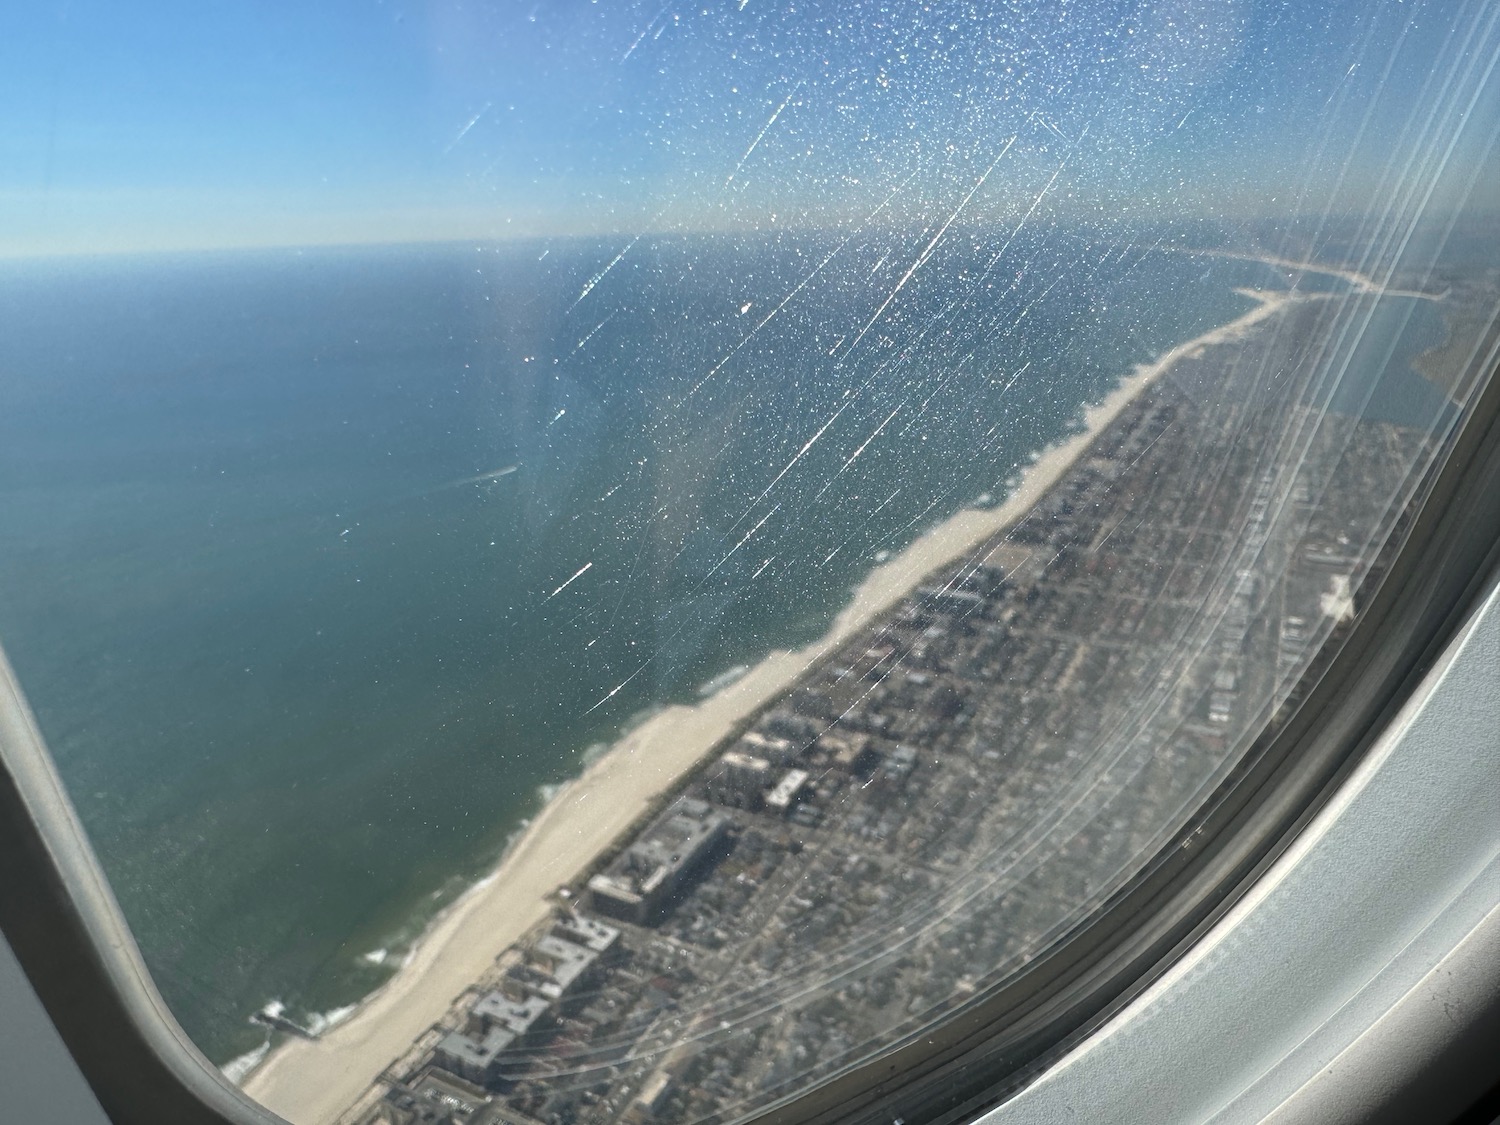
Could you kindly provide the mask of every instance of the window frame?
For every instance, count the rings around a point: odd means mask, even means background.
[[[1481,1124],[1462,1115],[1500,1075],[1500,850],[1500,755],[1496,751],[1500,696],[1493,687],[1500,662],[1500,574],[1496,570],[1480,606],[1335,796],[1246,897],[1158,982],[1055,1068],[980,1120],[979,1125],[1026,1125],[1074,1118],[1099,1125],[1155,1120],[1265,1121],[1275,1125],[1405,1125],[1413,1121]]]

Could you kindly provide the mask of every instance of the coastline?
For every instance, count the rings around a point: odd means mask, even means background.
[[[1347,266],[1337,266],[1319,265],[1294,259],[1217,250],[1202,252],[1216,256],[1250,262],[1259,262],[1272,267],[1293,271],[1316,273],[1337,278],[1349,285],[1354,292],[1382,297],[1401,297],[1439,302],[1447,300],[1447,294],[1435,294],[1414,290],[1384,287],[1363,272]]]
[[[1119,414],[1179,361],[1236,339],[1292,303],[1313,298],[1286,293],[1237,290],[1257,303],[1241,316],[1171,348],[1153,362],[1136,366],[1107,397],[1085,410],[1083,430],[1040,452],[1005,503],[989,510],[964,509],[932,528],[865,576],[823,636],[799,649],[774,651],[735,680],[694,705],[677,704],[661,709],[619,740],[549,801],[493,871],[436,917],[400,970],[345,1020],[316,1040],[281,1043],[243,1082],[243,1092],[299,1125],[329,1125],[366,1094],[383,1070],[447,1012],[455,1000],[490,969],[496,957],[547,915],[551,893],[586,867],[742,722],[795,684],[807,669],[900,601],[930,573],[969,554],[1022,518],[1086,451]]]

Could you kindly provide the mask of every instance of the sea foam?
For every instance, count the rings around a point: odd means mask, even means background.
[[[308,1031],[315,1036],[322,1035],[344,1021],[358,1009],[358,1004],[352,1004],[332,1009],[323,1013],[313,1013],[308,1022]]]
[[[221,1067],[221,1071],[230,1082],[236,1085],[241,1084],[248,1076],[266,1057],[270,1050],[271,1043],[269,1034],[264,1043],[258,1047],[229,1061]]]

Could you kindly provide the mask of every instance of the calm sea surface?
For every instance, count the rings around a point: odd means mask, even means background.
[[[726,669],[819,634],[873,560],[985,492],[998,498],[1031,453],[1062,434],[1134,364],[1249,307],[1230,286],[1278,283],[1265,267],[1054,234],[1005,245],[1005,233],[955,236],[908,277],[930,234],[854,238],[688,239],[276,252],[0,265],[0,632],[161,990],[194,1040],[221,1063],[263,1042],[248,1014],[275,997],[305,1020],[353,1002],[383,980],[430,915],[493,863],[548,790],[645,708],[683,698]],[[1407,301],[1367,349],[1370,369],[1398,368],[1439,337],[1435,313]]]

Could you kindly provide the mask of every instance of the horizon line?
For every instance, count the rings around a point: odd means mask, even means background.
[[[519,232],[511,234],[480,233],[428,236],[394,236],[316,240],[282,240],[144,245],[67,246],[47,249],[0,246],[0,263],[17,263],[258,253],[298,253],[308,251],[370,250],[472,245],[475,249],[552,242],[576,242],[628,238],[695,238],[834,234],[843,232],[837,223],[754,227],[650,228],[635,230],[626,227],[586,231]],[[1151,228],[1212,225],[1233,228],[1269,222],[1347,224],[1368,218],[1368,213],[1351,211],[1336,214],[1268,213],[1236,216],[1201,214],[1103,222],[1076,215],[1055,224],[1064,228],[1102,230],[1111,227]],[[1497,217],[1461,209],[1454,214],[1424,216],[1421,225],[1458,219],[1478,220]],[[889,224],[890,231],[921,224]],[[981,224],[969,222],[957,229],[972,230]]]

